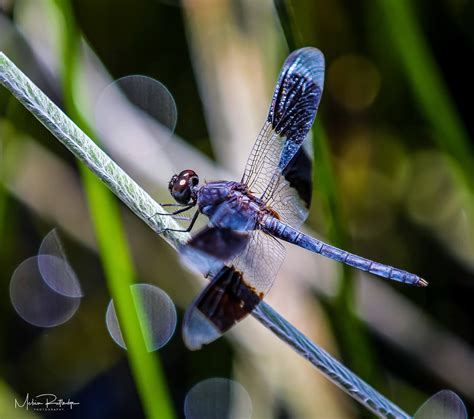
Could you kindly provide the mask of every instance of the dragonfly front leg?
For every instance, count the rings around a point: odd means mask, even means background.
[[[190,223],[186,229],[175,229],[165,228],[158,232],[158,234],[162,234],[164,232],[190,232],[194,225],[198,217],[199,213],[198,209],[194,214],[192,218]],[[168,215],[172,215],[174,214],[170,214]]]
[[[180,204],[165,204],[161,205],[162,207],[169,206],[175,206],[184,207],[170,213],[156,213],[149,217],[148,218],[149,220],[153,218],[158,215],[163,216],[171,216],[174,218],[176,217],[173,217],[192,208],[195,204],[194,203],[192,204],[188,204],[184,205]],[[175,218],[178,219],[180,218]]]
[[[158,204],[162,207],[185,207],[190,205],[188,204],[172,203],[160,203]]]

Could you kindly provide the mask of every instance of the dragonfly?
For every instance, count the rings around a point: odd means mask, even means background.
[[[321,51],[310,46],[292,52],[285,61],[279,74],[267,117],[252,149],[241,180],[206,182],[200,186],[198,175],[189,168],[173,176],[169,183],[169,190],[176,203],[163,205],[178,207],[175,211],[165,214],[184,219],[179,214],[197,207],[188,227],[173,231],[190,232],[199,214],[207,215],[209,223],[189,239],[179,250],[184,259],[210,278],[210,282],[189,307],[183,323],[183,338],[189,349],[196,349],[215,340],[250,313],[270,290],[285,256],[284,241],[353,267],[387,279],[417,286],[427,286],[427,282],[416,275],[345,251],[304,233],[299,229],[307,217],[311,199],[311,160],[303,144],[314,122],[323,90],[325,67],[325,59]]]

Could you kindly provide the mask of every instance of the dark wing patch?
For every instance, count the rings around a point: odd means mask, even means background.
[[[192,248],[216,258],[224,262],[234,257],[242,252],[248,241],[248,233],[232,230],[227,228],[213,227],[206,227],[193,236],[187,243],[188,247]]]
[[[323,90],[324,76],[324,56],[320,51],[314,48],[308,47],[295,51],[288,56],[280,73],[267,118],[275,132],[286,139],[279,163],[280,170],[284,169],[293,157],[306,137],[314,122]]]
[[[232,267],[224,266],[198,296],[191,305],[186,312],[183,325],[183,338],[187,347],[193,350],[199,349],[204,344],[212,342],[249,314],[256,306],[260,302],[260,298],[252,287],[246,283],[241,272]]]
[[[303,202],[305,207],[309,209],[311,204],[312,196],[312,160],[309,156],[304,147],[301,147],[283,171],[283,175],[293,189],[297,191],[299,197]]]
[[[201,230],[195,235],[184,245],[179,248],[179,252],[185,264],[207,276],[209,272],[215,272],[216,268],[220,268],[220,265],[234,258],[246,248],[250,236],[248,232],[241,232],[225,228],[221,228],[209,226]]]

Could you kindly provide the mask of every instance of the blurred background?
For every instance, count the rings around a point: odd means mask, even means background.
[[[174,172],[193,167],[203,180],[240,179],[249,151],[264,121],[278,72],[290,48],[317,46],[326,56],[326,83],[313,134],[315,168],[314,199],[306,231],[357,254],[413,272],[430,281],[428,288],[420,289],[389,282],[351,270],[303,250],[288,247],[286,260],[267,301],[293,324],[410,415],[431,395],[442,389],[452,389],[463,398],[471,415],[474,411],[474,274],[474,178],[471,107],[474,41],[474,1],[423,0],[351,1],[149,0],[126,1],[0,0],[0,49],[159,202],[171,202],[166,185]],[[6,89],[0,91],[0,418],[58,417],[97,418],[182,417],[187,392],[196,384],[211,377],[231,378],[241,384],[250,397],[254,418],[362,418],[373,417],[250,316],[225,337],[197,352],[187,351],[179,334],[184,312],[203,284],[181,265],[174,250],[114,198],[75,159]],[[10,282],[18,266],[37,254],[48,233],[56,228],[83,294],[65,322],[54,327],[38,327],[19,316],[12,304]],[[176,332],[165,346],[137,360],[112,340],[104,317],[109,303],[124,278],[157,286],[167,293],[178,309]],[[168,123],[161,121],[162,105],[143,99],[138,114],[129,102],[119,109],[106,101],[109,83],[129,75],[145,75],[165,85],[154,85],[167,99]],[[80,403],[69,410],[40,412],[13,407],[28,394],[53,393]],[[152,365],[149,382],[145,377],[143,365]],[[173,101],[178,115],[175,128]]]

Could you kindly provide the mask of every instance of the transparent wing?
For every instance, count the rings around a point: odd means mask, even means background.
[[[271,287],[285,257],[285,248],[279,241],[272,236],[257,230],[251,232],[249,240],[244,250],[231,263],[237,270],[243,272],[245,281],[254,289],[262,299],[267,294]]]
[[[260,231],[253,231],[247,245],[240,255],[235,258],[232,263],[224,267],[212,278],[211,282],[198,296],[187,310],[183,325],[183,340],[188,348],[194,350],[198,349],[203,345],[215,340],[249,314],[270,289],[285,256],[285,247],[274,238]]]
[[[295,158],[315,119],[323,88],[324,78],[324,56],[318,49],[308,47],[296,51],[290,54],[284,63],[277,82],[267,119],[256,141],[249,157],[242,181],[248,185],[250,190],[266,202],[270,201],[278,190],[281,194],[283,190],[292,186],[290,182],[285,182],[285,169]],[[293,195],[299,199],[300,203],[295,198],[292,202],[294,209],[292,217],[299,220],[298,211],[305,206],[297,187]],[[287,216],[291,215],[290,210],[286,210]]]
[[[307,218],[312,196],[312,163],[311,154],[307,152],[306,147],[301,147],[284,170],[278,177],[271,194],[265,203],[278,213],[282,221],[295,228],[299,228]],[[309,150],[313,146],[308,142],[310,145]]]
[[[468,419],[468,415],[465,404],[457,394],[449,390],[442,390],[427,400],[417,411],[414,416],[414,419],[429,419],[433,418],[446,419]]]

